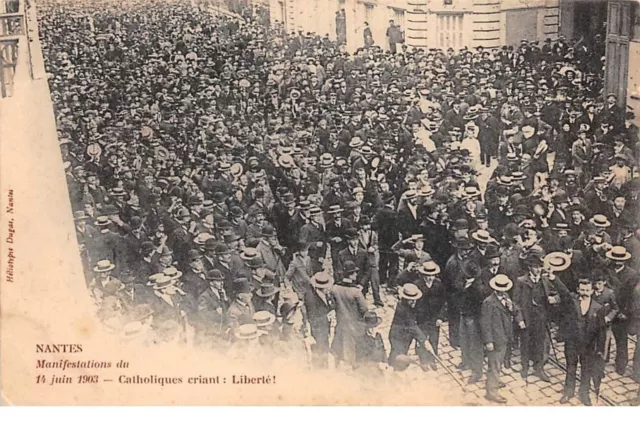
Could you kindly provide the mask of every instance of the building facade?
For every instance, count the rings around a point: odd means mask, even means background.
[[[556,38],[560,29],[560,0],[452,0],[270,0],[271,21],[282,23],[288,31],[303,30],[323,35],[328,34],[331,39],[336,39],[336,13],[342,9],[346,12],[347,50],[352,52],[363,45],[364,22],[368,22],[376,45],[388,49],[386,33],[391,18],[404,31],[405,43],[411,47],[461,48],[482,46],[491,48],[506,45],[514,45],[525,39],[532,41]]]

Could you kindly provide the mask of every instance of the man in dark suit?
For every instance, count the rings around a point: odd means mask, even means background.
[[[624,375],[626,369],[628,364],[628,322],[631,311],[631,297],[634,289],[640,279],[639,273],[627,265],[628,262],[631,258],[631,254],[622,246],[615,246],[605,254],[607,259],[611,260],[612,264],[608,272],[608,283],[615,292],[615,297],[619,307],[619,313],[614,321],[612,325],[612,330],[616,343],[616,351],[615,366],[617,374]]]
[[[396,358],[401,355],[406,355],[411,345],[414,340],[425,348],[429,353],[434,353],[428,339],[419,327],[417,323],[416,302],[422,297],[422,293],[416,285],[408,283],[402,286],[399,291],[399,301],[396,308],[389,333],[389,338],[391,349],[389,359],[389,365],[394,366]]]
[[[440,267],[433,261],[428,261],[418,267],[419,276],[413,283],[419,288],[422,293],[422,297],[417,301],[416,308],[418,325],[422,332],[427,336],[435,354],[437,355],[438,351],[440,328],[446,316],[446,293],[443,283],[437,276],[440,272]],[[436,368],[435,357],[424,349],[421,344],[416,344],[416,352],[420,358],[424,370],[426,365],[435,370]]]
[[[565,340],[565,354],[567,365],[567,372],[564,387],[564,393],[560,401],[564,405],[575,393],[577,365],[579,360],[581,367],[581,377],[579,391],[579,398],[584,405],[591,405],[589,394],[591,380],[594,380],[594,389],[598,392],[604,364],[605,333],[604,308],[593,299],[593,285],[591,279],[584,278],[579,280],[578,289],[578,296],[569,294],[567,289],[561,290],[562,296],[563,316],[565,320],[563,324],[564,330],[563,336]]]
[[[527,274],[517,278],[513,295],[513,301],[522,311],[526,328],[521,332],[522,376],[526,381],[528,376],[530,362],[533,361],[535,375],[543,381],[550,382],[548,374],[544,371],[546,342],[548,338],[547,324],[551,312],[561,301],[558,289],[567,289],[558,278],[553,275],[553,281],[549,278],[543,276],[543,262],[541,256],[536,253],[531,253],[526,260],[528,270]]]
[[[358,268],[352,261],[346,261],[342,269],[343,279],[333,286],[332,293],[335,304],[336,318],[336,327],[332,345],[332,351],[338,362],[343,361],[349,366],[354,367],[356,364],[356,347],[362,340],[365,333],[364,316],[368,309],[367,303],[361,290],[361,287],[357,286],[356,278],[358,273]]]
[[[390,288],[393,284],[398,272],[398,256],[390,249],[398,238],[397,214],[395,210],[395,196],[390,192],[383,197],[383,205],[375,214],[372,223],[372,229],[378,232],[379,249],[380,253],[379,268],[380,280],[382,284],[386,283]]]
[[[194,249],[189,251],[188,255],[189,261],[188,267],[182,279],[183,287],[183,291],[190,295],[193,299],[197,299],[208,287],[208,283],[205,278],[205,274],[203,262],[203,255],[198,250]]]
[[[454,240],[453,245],[456,249],[456,253],[450,257],[445,266],[443,274],[443,282],[447,291],[447,304],[449,328],[449,341],[453,348],[458,348],[460,345],[460,336],[459,332],[460,320],[460,297],[465,285],[465,279],[461,272],[461,266],[465,259],[469,257],[472,252],[473,246],[469,239]],[[462,363],[460,367],[464,367],[467,363]]]
[[[330,324],[328,315],[335,307],[334,301],[331,292],[334,282],[330,275],[324,272],[317,272],[311,279],[311,283],[313,290],[304,294],[304,302],[312,336],[316,343],[312,347],[312,363],[315,368],[326,368],[328,364]]]
[[[300,231],[300,240],[309,243],[309,255],[311,259],[312,266],[314,273],[320,272],[322,270],[323,264],[327,249],[326,244],[326,233],[324,221],[322,215],[322,210],[318,207],[311,207],[310,214],[311,219],[309,223],[303,225]]]
[[[337,281],[341,281],[344,277],[343,269],[347,262],[352,262],[359,270],[358,279],[358,283],[366,264],[367,253],[360,248],[359,236],[357,230],[353,228],[349,228],[343,233],[347,241],[347,247],[338,253],[336,264],[336,269],[334,272],[334,276]]]
[[[502,385],[499,378],[508,347],[513,341],[513,325],[514,321],[522,330],[525,325],[520,309],[513,302],[507,293],[513,288],[513,283],[505,274],[500,274],[493,277],[489,283],[491,288],[494,292],[484,300],[481,307],[480,324],[482,336],[488,357],[488,366],[486,390],[486,398],[491,401],[505,403],[506,399],[499,394],[498,390]]]

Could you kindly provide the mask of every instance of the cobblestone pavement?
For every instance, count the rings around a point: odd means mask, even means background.
[[[554,341],[556,352],[550,351],[549,362],[544,366],[552,381],[547,383],[530,374],[527,384],[519,374],[521,369],[519,351],[514,351],[512,369],[503,369],[502,382],[507,385],[499,393],[508,400],[506,405],[561,405],[559,401],[562,395],[565,375],[564,366],[565,365],[563,344]],[[439,348],[439,358],[466,388],[463,389],[447,372],[440,364],[436,371],[430,370],[425,372],[418,366],[413,365],[406,371],[411,373],[410,378],[427,380],[440,390],[457,390],[463,395],[464,405],[496,405],[484,399],[486,376],[477,384],[465,385],[471,373],[471,370],[461,371],[457,369],[461,359],[461,351],[451,347],[448,341],[448,328],[446,322],[441,329]],[[625,377],[615,373],[612,362],[615,355],[615,346],[612,345],[611,362],[607,364],[604,378],[602,382],[600,397],[597,401],[592,389],[591,398],[594,405],[629,405],[636,395],[639,386],[630,376],[631,361]],[[382,299],[385,303],[385,307],[374,309],[383,320],[380,326],[388,354],[390,349],[388,334],[397,301],[394,295],[381,291]],[[632,357],[636,346],[635,339],[631,338],[629,356]],[[570,400],[569,405],[583,405],[575,396]],[[374,308],[371,293],[367,297],[370,307]],[[554,330],[551,335],[555,337]],[[415,354],[413,350],[409,354]]]

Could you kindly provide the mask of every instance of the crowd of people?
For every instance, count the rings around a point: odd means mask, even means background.
[[[286,31],[263,21],[216,13],[178,1],[112,2],[76,2],[59,0],[40,4],[40,29],[79,245],[89,291],[105,324],[127,339],[144,331],[149,341],[178,341],[222,351],[276,350],[279,355],[303,351],[314,368],[328,367],[330,355],[338,366],[351,369],[404,368],[414,361],[426,371],[436,368],[441,325],[448,324],[449,343],[463,352],[460,368],[473,370],[468,384],[478,383],[486,371],[488,400],[506,402],[499,392],[501,367],[513,365],[512,350],[520,349],[523,377],[550,381],[546,368],[553,342],[564,342],[567,372],[562,404],[575,395],[577,363],[582,367],[578,395],[588,405],[591,384],[597,392],[608,360],[615,361],[615,372],[640,379],[640,352],[629,358],[629,338],[640,329],[638,198],[640,186],[634,174],[639,148],[638,127],[614,94],[602,96],[604,43],[600,35],[581,40],[525,41],[515,47],[384,50],[370,43],[352,55],[326,36]],[[395,306],[387,343],[380,333],[381,307]],[[414,343],[417,359],[408,356]]]

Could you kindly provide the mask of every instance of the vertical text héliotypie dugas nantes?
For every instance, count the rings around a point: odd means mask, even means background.
[[[9,189],[7,194],[8,200],[5,212],[8,218],[7,223],[7,227],[8,233],[5,239],[6,248],[7,263],[5,271],[5,278],[6,282],[14,283],[14,275],[15,255],[13,246],[15,241],[15,233],[14,214],[15,210],[14,201],[14,193],[13,189]]]

